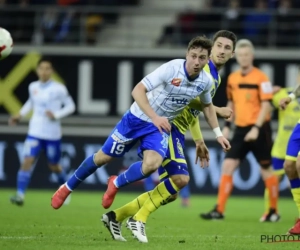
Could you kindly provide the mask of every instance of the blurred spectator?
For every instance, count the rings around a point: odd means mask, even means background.
[[[230,0],[228,4],[228,8],[225,12],[222,23],[222,29],[230,30],[231,31],[235,33],[238,37],[242,35],[243,29],[242,22],[244,17],[243,16],[240,12],[240,0]]]
[[[190,40],[191,36],[192,38],[197,31],[197,30],[195,26],[196,24],[196,13],[192,12],[192,11],[188,9],[184,12],[179,14],[177,18],[176,23],[164,27],[163,33],[159,40],[157,41],[157,45],[170,44],[181,45],[186,44],[186,42]]]
[[[272,18],[268,11],[266,3],[264,0],[257,0],[256,3],[255,9],[245,16],[244,21],[244,35],[256,45],[261,46],[266,46],[268,41],[269,25],[271,21]]]
[[[214,12],[214,10],[212,4],[212,0],[205,0],[205,4],[201,10],[201,13],[198,13],[197,16],[196,25],[197,33],[206,35],[207,37],[211,37],[216,31],[220,30],[221,25],[222,21],[222,14],[219,12]]]
[[[276,22],[277,34],[277,45],[286,47],[287,46],[298,46],[296,39],[295,34],[298,34],[299,31],[296,25],[297,20],[298,16],[291,14],[292,8],[292,1],[290,0],[280,0],[278,10],[278,14],[276,19],[277,23]]]

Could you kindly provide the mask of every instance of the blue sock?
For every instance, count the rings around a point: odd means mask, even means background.
[[[121,174],[116,178],[114,184],[115,182],[116,187],[120,188],[134,182],[146,178],[144,177],[148,177],[142,172],[142,161],[140,161],[132,164],[126,171]]]
[[[17,193],[22,196],[24,196],[26,190],[30,181],[31,175],[31,171],[29,171],[19,170],[17,176]]]
[[[67,187],[72,191],[78,187],[80,183],[86,179],[89,176],[95,172],[98,168],[98,167],[94,162],[93,157],[94,159],[94,155],[91,156],[85,159],[67,182]]]
[[[61,185],[65,183],[66,181],[66,175],[64,171],[62,170],[63,171],[59,173],[55,173],[57,177],[59,185]]]
[[[150,176],[145,179],[144,180],[144,188],[146,192],[147,190],[147,192],[152,190],[156,187],[155,186],[154,182],[151,176]]]
[[[186,199],[190,197],[190,192],[189,185],[187,185],[182,189],[180,191],[180,197],[184,199]]]

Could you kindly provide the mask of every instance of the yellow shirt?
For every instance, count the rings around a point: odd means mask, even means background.
[[[200,132],[200,128],[198,115],[200,114],[200,111],[193,109],[188,106],[181,112],[181,114],[176,117],[173,122],[173,123],[179,130],[182,134],[185,134],[188,129],[193,128],[194,132],[201,134]],[[211,94],[212,98],[215,94],[215,93],[221,82],[221,78],[212,62],[209,62],[204,68],[204,70],[212,75],[214,79],[215,83],[212,87],[211,92]],[[194,140],[197,139],[201,139],[199,138],[193,138]]]
[[[286,150],[289,138],[293,130],[299,119],[300,115],[300,105],[296,99],[290,103],[285,110],[278,109],[278,123],[277,135],[273,145],[271,155],[276,158],[283,159],[285,158]],[[287,97],[292,89],[288,88],[283,88],[273,96],[272,102],[274,107],[278,108],[280,99]]]

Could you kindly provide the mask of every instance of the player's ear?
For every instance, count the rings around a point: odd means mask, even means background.
[[[232,59],[235,55],[235,52],[233,50],[231,57]]]

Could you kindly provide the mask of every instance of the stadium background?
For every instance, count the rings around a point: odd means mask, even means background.
[[[219,29],[229,29],[235,31],[239,38],[250,38],[256,47],[256,56],[255,65],[266,71],[274,85],[293,86],[296,81],[297,69],[300,59],[299,45],[300,41],[299,1],[237,1],[151,0],[106,0],[24,1],[1,1],[0,3],[0,25],[10,31],[14,39],[14,50],[11,56],[0,63],[0,187],[11,188],[15,186],[16,173],[19,167],[22,145],[27,129],[26,121],[17,127],[7,127],[7,120],[9,115],[17,112],[28,96],[27,85],[36,78],[34,71],[36,63],[41,56],[49,56],[53,61],[55,68],[55,78],[65,83],[77,106],[76,114],[62,121],[64,137],[62,165],[70,176],[84,158],[99,149],[110,131],[132,102],[130,94],[133,87],[145,75],[161,64],[171,59],[184,57],[186,44],[193,35],[204,34],[209,37]],[[194,150],[191,136],[187,136],[186,154],[191,172],[191,193],[206,194],[214,194],[217,190],[223,154],[214,139],[203,118],[201,118],[203,133],[211,154],[210,168],[203,170],[194,164]],[[262,195],[264,186],[260,176],[259,167],[250,153],[234,176],[235,188],[233,194]],[[125,169],[138,158],[133,149],[127,156],[111,163],[86,180],[80,189],[91,190],[105,190],[107,177],[111,174],[116,174]],[[37,163],[30,187],[40,189],[57,188],[56,181],[46,166],[42,156]],[[225,88],[227,75],[237,66],[233,58],[221,72],[223,83],[217,92],[214,101],[215,105],[222,106],[226,104]],[[144,185],[140,182],[125,188],[129,191],[142,191]],[[282,195],[290,195],[286,185],[286,179],[281,184]],[[272,123],[275,138],[277,118],[275,114]],[[12,20],[11,15],[17,15]]]

